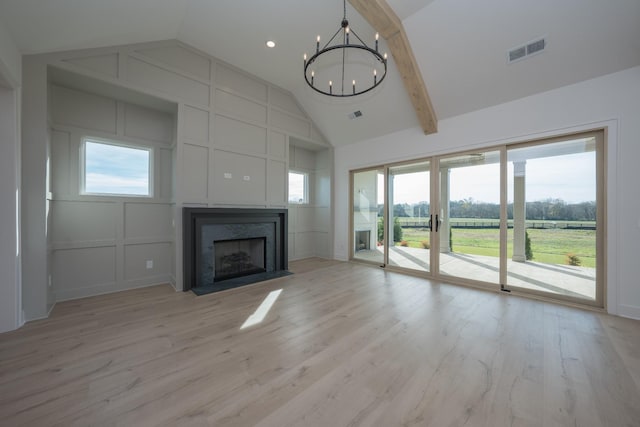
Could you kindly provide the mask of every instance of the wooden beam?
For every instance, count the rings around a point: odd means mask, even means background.
[[[393,10],[385,0],[349,0],[350,3],[386,41],[412,103],[418,119],[425,134],[437,133],[437,119],[421,74],[402,23]]]

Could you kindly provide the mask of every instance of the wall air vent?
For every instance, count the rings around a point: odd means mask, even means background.
[[[535,40],[511,49],[507,53],[507,57],[508,63],[512,63],[542,52],[546,46],[546,38],[540,38]]]
[[[359,110],[353,112],[349,114],[348,113],[348,117],[353,120],[354,119],[361,117],[364,114]]]

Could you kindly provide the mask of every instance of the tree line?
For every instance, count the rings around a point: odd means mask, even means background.
[[[546,199],[544,201],[526,202],[526,220],[589,221],[596,221],[596,201],[590,201],[570,204],[560,199]],[[495,203],[478,202],[469,197],[468,199],[449,202],[450,218],[459,218],[500,219],[500,205]],[[394,204],[393,209],[393,217],[428,217],[430,207],[427,201],[411,205],[407,204]],[[507,214],[509,219],[513,218],[513,203],[507,205]],[[383,205],[378,205],[379,215],[383,216]]]

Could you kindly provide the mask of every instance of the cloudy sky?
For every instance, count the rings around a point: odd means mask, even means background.
[[[149,182],[149,154],[148,150],[97,143],[86,141],[85,146],[85,193],[99,193],[133,195],[150,195]]]
[[[587,152],[546,158],[526,160],[526,197],[529,202],[551,199],[561,199],[569,203],[578,203],[586,201],[595,201],[596,178],[595,173],[595,152]],[[478,202],[499,203],[499,163],[486,165],[472,166],[452,169],[450,175],[450,199],[455,201],[472,198]],[[394,194],[395,202],[412,204],[429,199],[429,176],[428,172],[394,176],[396,186]],[[512,195],[513,165],[509,162],[507,172],[509,179],[508,196],[509,202],[513,199]],[[378,195],[382,194],[383,181],[378,181]],[[382,203],[381,198],[377,203]]]

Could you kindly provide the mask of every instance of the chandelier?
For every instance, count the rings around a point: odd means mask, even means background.
[[[382,83],[387,73],[387,53],[380,54],[378,50],[378,32],[375,36],[375,48],[370,48],[356,33],[350,26],[346,16],[346,0],[343,0],[344,11],[343,18],[337,31],[322,48],[320,44],[321,38],[317,35],[315,53],[309,58],[304,53],[304,75],[306,83],[317,92],[334,97],[349,97],[363,94],[372,90]]]

